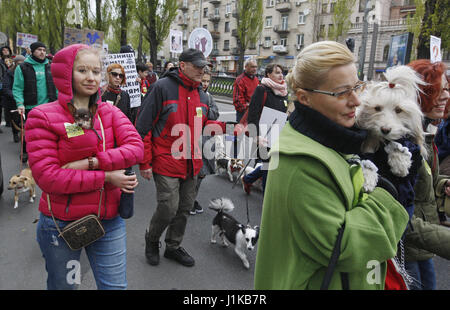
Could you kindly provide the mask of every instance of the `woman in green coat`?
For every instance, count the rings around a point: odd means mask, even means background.
[[[362,192],[363,177],[360,166],[351,162],[352,154],[358,153],[367,133],[354,127],[356,107],[360,105],[357,94],[363,87],[363,83],[358,80],[353,55],[343,44],[324,40],[306,47],[297,57],[296,64],[287,78],[288,84],[296,95],[295,110],[280,135],[279,144],[272,149],[262,215],[260,236],[255,269],[255,289],[320,289],[339,231],[343,227],[340,254],[329,285],[329,289],[364,289],[372,290],[384,288],[387,260],[394,257],[397,251],[397,245],[408,223],[408,213],[384,188],[377,187],[369,194]]]

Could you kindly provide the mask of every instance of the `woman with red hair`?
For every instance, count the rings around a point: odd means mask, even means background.
[[[126,85],[126,78],[124,68],[119,64],[115,63],[107,66],[107,78],[108,84],[106,89],[102,95],[102,101],[110,103],[117,107],[127,116],[130,121],[134,124],[134,120],[132,118],[132,114],[130,104],[130,98],[127,92],[120,89],[120,87]]]
[[[439,175],[439,160],[436,146],[434,142],[435,131],[432,125],[444,117],[445,108],[449,98],[448,85],[447,79],[445,74],[446,70],[445,64],[441,62],[435,63],[423,59],[411,62],[409,66],[419,73],[427,84],[419,86],[421,90],[419,104],[424,115],[423,125],[425,132],[425,145],[429,155],[419,170],[417,181],[414,188],[415,192],[415,206],[414,215],[406,232],[405,241],[405,267],[414,280],[411,289],[430,290],[436,289],[436,280],[433,259],[435,254],[450,260],[450,230],[439,224],[446,224],[445,217],[439,217],[437,198],[450,195],[450,184],[447,176]]]

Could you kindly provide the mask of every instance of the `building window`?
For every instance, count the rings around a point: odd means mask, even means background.
[[[270,47],[271,43],[271,37],[266,37],[265,36],[264,47]]]
[[[286,15],[282,15],[281,18],[281,26],[283,30],[287,30],[288,28],[288,15],[284,14]]]
[[[303,12],[299,12],[298,19],[298,24],[305,24],[306,22],[306,16]]]
[[[218,50],[218,42],[217,41],[213,41],[213,50]]]
[[[229,50],[229,40],[224,40],[224,46],[223,50]]]
[[[207,25],[206,24],[204,25],[203,26],[204,29],[208,29]]]
[[[287,37],[283,37],[281,38],[280,39],[280,45],[285,46],[286,48],[287,44]]]
[[[218,7],[216,7],[214,11],[214,16],[220,16],[220,8]]]
[[[272,16],[267,16],[265,20],[265,27],[272,27]]]
[[[356,17],[356,23],[359,23],[360,19],[360,17]]]
[[[328,4],[324,3],[322,3],[322,12],[321,10],[322,14],[326,14],[327,12],[327,10]]]
[[[203,9],[203,17],[208,17],[208,8],[207,7]]]
[[[194,10],[193,14],[193,18],[196,19],[198,19],[199,15],[199,14],[198,10]]]
[[[304,45],[304,34],[297,34],[297,45],[302,46]]]
[[[387,62],[388,60],[389,53],[390,47],[389,45],[386,45],[383,50],[383,62]]]
[[[336,2],[334,2],[330,4],[330,13],[334,13]]]
[[[231,5],[232,4],[226,4],[225,14],[226,12],[226,14],[230,14],[232,12]]]
[[[230,32],[230,22],[225,22],[225,27],[224,32]]]
[[[325,36],[325,25],[320,25],[319,36],[320,38],[324,38]]]
[[[267,0],[267,7],[273,7],[275,4],[275,0]]]

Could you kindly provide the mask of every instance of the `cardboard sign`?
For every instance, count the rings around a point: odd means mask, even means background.
[[[176,30],[172,30],[171,28],[170,33],[170,52],[175,53],[182,53],[183,51],[183,45],[182,38],[183,34],[182,31]]]
[[[430,61],[431,63],[440,62],[442,61],[441,44],[441,38],[433,36],[430,36]]]
[[[135,59],[134,53],[124,53],[120,54],[107,54],[103,62],[104,68],[103,72],[106,72],[107,67],[111,64],[115,63],[119,64],[124,68],[126,77],[126,85],[120,88],[125,91],[129,94],[130,98],[130,105],[132,108],[141,106],[141,95],[140,84],[136,80],[138,76],[136,68]],[[107,78],[105,75],[103,82],[103,84],[107,84]]]
[[[64,47],[74,44],[84,44],[95,47],[99,48],[103,48],[104,32],[95,30],[87,29],[80,29],[65,27],[64,32]]]
[[[18,47],[25,48],[29,48],[30,45],[35,42],[38,41],[38,36],[36,35],[24,33],[19,33],[18,31],[17,36],[17,42],[16,46]]]

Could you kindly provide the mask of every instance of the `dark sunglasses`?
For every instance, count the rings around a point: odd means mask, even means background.
[[[124,74],[120,73],[112,72],[109,73],[114,77],[117,77],[118,76],[123,79],[124,78]]]

